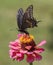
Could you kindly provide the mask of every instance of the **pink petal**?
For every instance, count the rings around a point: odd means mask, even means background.
[[[12,46],[16,46],[14,47],[19,46],[20,46],[20,41],[18,40],[14,40],[16,41],[10,42],[9,47],[11,45]]]
[[[46,40],[44,40],[38,44],[37,47],[41,46],[45,44],[46,44]]]
[[[26,46],[25,48],[28,50],[30,50],[32,46]]]
[[[42,48],[39,48],[33,52],[37,53],[41,53],[45,50]]]
[[[25,54],[33,54],[33,52],[28,52]]]
[[[13,51],[15,50],[11,50],[9,51],[10,57],[11,58],[15,59],[14,58],[16,57],[16,52]]]
[[[22,53],[17,53],[16,56],[21,57],[22,57]]]
[[[18,50],[21,48],[21,44],[20,44],[19,40],[14,40],[16,41],[10,42],[9,46],[11,49]]]
[[[29,62],[30,63],[34,61],[34,56],[32,54],[28,54],[30,55],[27,55],[27,60],[26,58],[27,62]]]
[[[16,60],[19,61],[23,60],[24,58],[24,54],[20,54],[22,55],[17,56]]]
[[[17,47],[9,45],[10,48],[14,50],[18,50],[22,47],[17,46]]]
[[[19,35],[17,35],[19,39],[23,34],[18,34]]]
[[[35,60],[38,61],[42,59],[42,56],[38,54],[34,54],[36,55]]]
[[[20,49],[20,53],[23,53],[24,54],[28,52],[25,50]]]

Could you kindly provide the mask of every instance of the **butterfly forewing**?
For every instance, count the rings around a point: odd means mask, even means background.
[[[32,25],[32,21],[29,20],[33,19],[33,5],[30,5],[26,10],[23,16],[23,22],[22,27],[23,29],[30,28]]]
[[[33,18],[33,5],[30,5],[26,10],[24,14],[24,16],[26,19],[30,19]]]
[[[22,8],[21,7],[18,11],[17,16],[17,24],[20,30],[22,26],[23,21],[22,23],[23,19],[23,17],[24,13]]]
[[[30,5],[26,10],[23,17],[23,20],[25,20],[25,23],[29,24],[25,26],[28,28],[35,27],[36,26],[37,28],[37,21],[38,20],[34,19],[33,14],[33,5]],[[23,22],[24,24],[24,21]]]
[[[30,5],[27,9],[26,11],[27,15],[27,16],[29,19],[33,18],[33,5]]]

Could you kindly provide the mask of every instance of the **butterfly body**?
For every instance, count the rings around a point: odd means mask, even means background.
[[[38,20],[37,22],[35,18],[34,20],[33,13],[33,5],[30,5],[27,9],[25,13],[24,13],[22,8],[21,7],[18,11],[17,18],[17,24],[19,28],[19,29],[20,32],[29,33],[25,30],[28,28],[32,28],[30,27],[34,28],[32,27],[37,27]]]

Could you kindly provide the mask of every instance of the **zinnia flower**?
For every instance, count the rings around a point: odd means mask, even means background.
[[[16,41],[10,42],[9,46],[10,48],[9,52],[10,56],[10,58],[12,58],[14,60],[20,61],[24,59],[24,55],[26,55],[26,58],[27,62],[31,63],[31,62],[35,61],[43,59],[41,58],[43,57],[39,54],[41,53],[45,50],[44,49],[39,47],[43,45],[47,42],[45,40],[41,41],[37,46],[34,40],[34,37],[32,35],[22,34],[18,34],[18,39],[14,40]]]

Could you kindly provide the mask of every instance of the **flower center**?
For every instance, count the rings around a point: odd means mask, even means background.
[[[27,35],[25,34],[21,36],[20,39],[21,43],[29,43],[33,40],[33,36],[31,35]]]
[[[23,50],[26,50],[30,52],[31,51],[35,50],[35,47],[36,45],[33,39],[33,36],[31,35],[24,34],[24,35],[20,37],[21,47]]]

